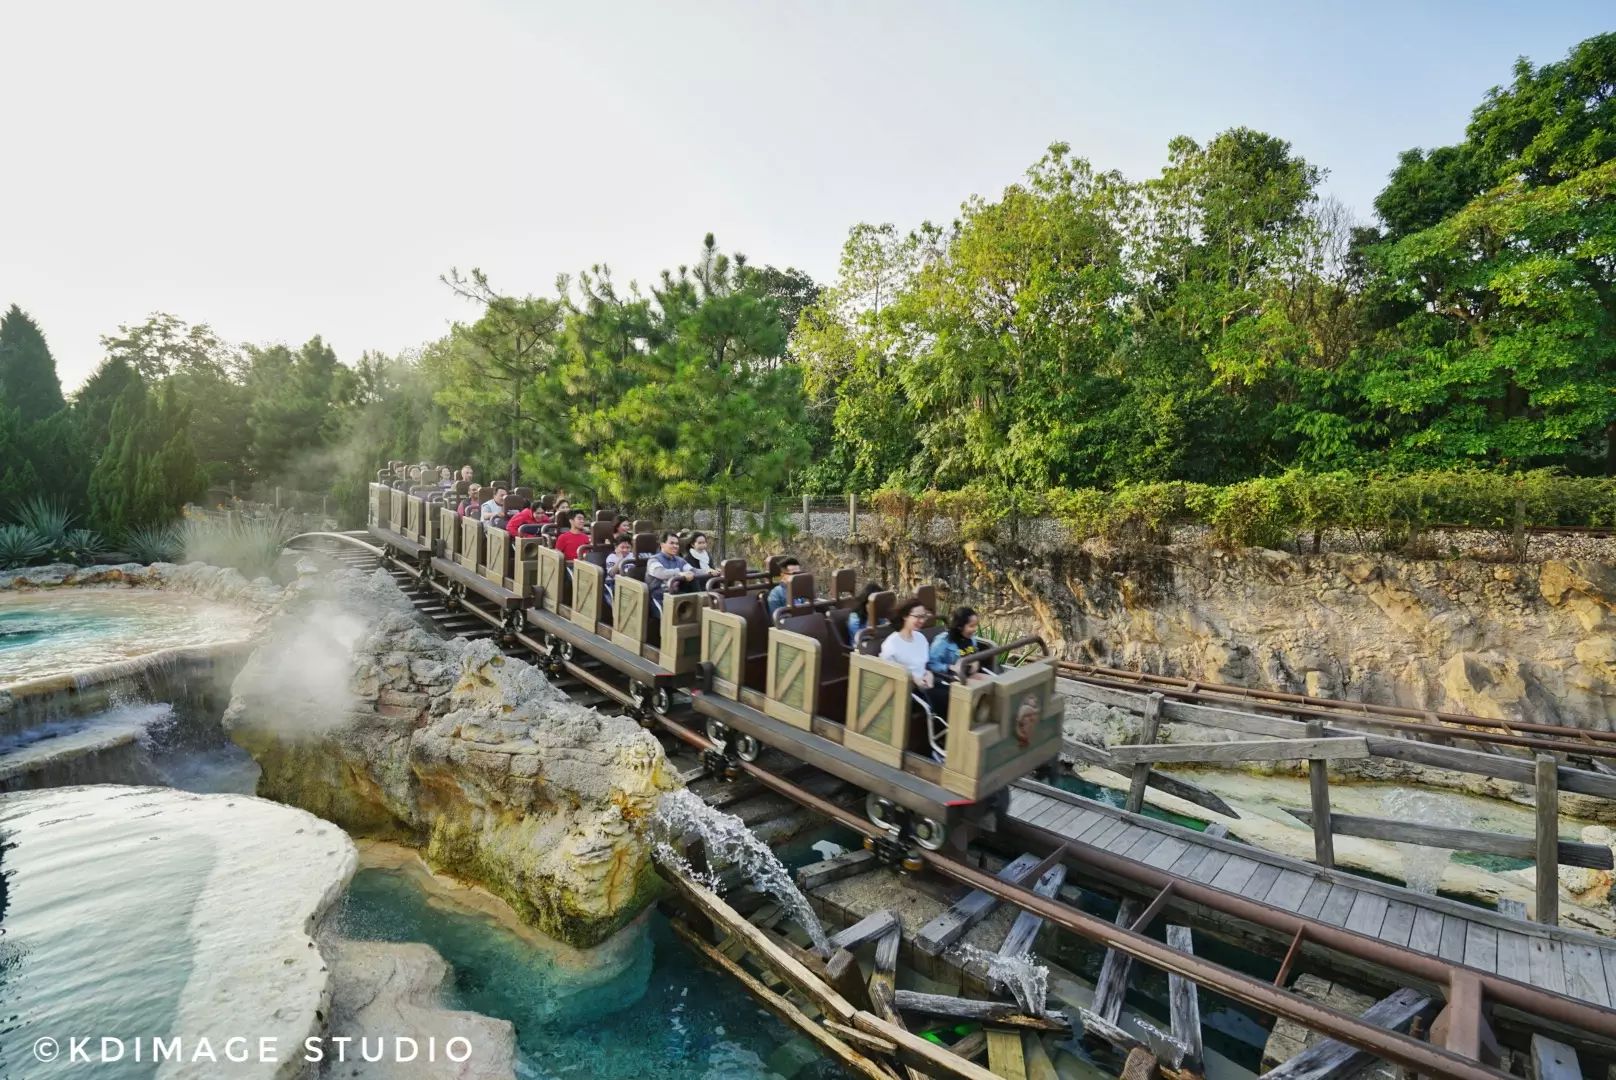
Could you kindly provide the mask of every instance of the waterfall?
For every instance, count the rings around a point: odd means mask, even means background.
[[[990,986],[1002,985],[1008,988],[1019,1006],[1027,1015],[1042,1016],[1047,1008],[1048,967],[1036,963],[1031,953],[1008,956],[990,952],[963,942],[957,946],[966,967],[987,981]]]
[[[774,897],[812,940],[816,951],[826,957],[831,951],[827,935],[805,896],[796,888],[787,869],[738,817],[715,810],[686,788],[662,795],[651,828],[656,855],[714,890],[718,888],[717,870],[733,866],[754,889]],[[703,841],[712,874],[697,873],[680,854],[684,841],[693,833]]]

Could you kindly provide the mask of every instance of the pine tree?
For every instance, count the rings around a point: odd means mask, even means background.
[[[76,393],[74,401],[74,409],[87,440],[87,450],[92,460],[98,461],[107,448],[110,438],[112,414],[115,407],[132,385],[141,384],[142,380],[130,364],[120,357],[111,357],[104,361]]]
[[[14,303],[0,320],[0,402],[19,411],[25,424],[41,420],[62,410],[65,404],[53,357],[36,323]]]
[[[112,409],[107,447],[92,473],[89,487],[93,526],[107,535],[119,535],[134,527],[172,520],[186,501],[200,494],[207,483],[190,442],[188,431],[189,409],[170,386],[164,386],[160,397],[148,392],[138,377],[124,392]]]
[[[22,505],[24,501],[38,493],[38,479],[30,459],[29,445],[25,437],[25,426],[18,411],[0,402],[0,523],[6,522],[14,510]]]

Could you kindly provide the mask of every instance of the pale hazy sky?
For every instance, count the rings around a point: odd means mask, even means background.
[[[858,221],[949,219],[967,194],[998,192],[1058,139],[1100,166],[1139,176],[1160,169],[1169,137],[1247,125],[1278,134],[1331,173],[1327,188],[1364,217],[1400,149],[1457,142],[1470,110],[1523,53],[1542,64],[1616,22],[1608,3],[1355,3],[713,2],[198,2],[0,0],[0,308],[18,302],[41,323],[69,388],[100,362],[99,335],[159,310],[211,325],[229,340],[300,342],[319,332],[350,362],[365,348],[395,351],[432,338],[472,311],[437,281],[447,268],[481,266],[505,291],[549,291],[555,275],[606,261],[622,282],[688,261],[710,229],[724,248],[830,280],[848,227]]]

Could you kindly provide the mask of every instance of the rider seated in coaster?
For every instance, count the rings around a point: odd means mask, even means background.
[[[767,596],[767,612],[772,616],[774,612],[786,606],[788,602],[787,587],[787,580],[802,570],[800,562],[794,557],[789,557],[781,561],[779,569],[783,579],[771,589]]]
[[[852,640],[865,625],[869,617],[868,608],[870,600],[875,594],[884,590],[884,586],[874,582],[868,582],[854,599],[854,603],[849,612],[847,623],[848,639]]]
[[[880,658],[900,664],[909,671],[913,693],[929,703],[934,712],[946,710],[946,689],[928,667],[930,657],[928,644],[922,630],[934,616],[919,599],[910,599],[899,604],[894,612],[897,629],[886,636],[881,645]]]
[[[659,550],[646,561],[646,578],[653,602],[660,602],[664,591],[670,588],[677,590],[679,586],[693,582],[697,575],[695,569],[679,553],[680,544],[677,532],[665,531],[662,535]]]
[[[590,536],[587,526],[587,514],[582,510],[573,510],[570,515],[570,529],[556,538],[555,547],[569,562],[576,558],[580,549],[589,543]]]
[[[510,513],[505,525],[506,531],[513,537],[525,535],[537,535],[540,527],[536,519],[536,513],[528,500],[520,496],[511,496],[507,498],[506,508]],[[524,527],[530,531],[523,533]]]
[[[930,646],[928,668],[944,682],[959,678],[961,657],[988,647],[991,643],[975,636],[980,623],[977,613],[971,608],[961,606],[953,612],[946,632],[937,636]]]
[[[502,525],[506,516],[505,505],[507,498],[507,488],[503,485],[494,485],[491,489],[485,488],[485,494],[491,495],[482,505],[480,512],[481,519],[486,523]]]

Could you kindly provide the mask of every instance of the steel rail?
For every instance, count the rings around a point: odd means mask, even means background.
[[[381,558],[386,558],[386,553],[383,548],[359,537],[347,533],[323,531],[315,531],[297,534],[287,539],[282,546],[288,550],[300,541],[311,540],[340,541],[365,550]]]
[[[1057,669],[1065,678],[1107,688],[1133,691],[1154,690],[1179,701],[1212,706],[1242,705],[1248,709],[1319,718],[1344,724],[1356,724],[1413,734],[1433,734],[1472,741],[1577,755],[1616,759],[1616,745],[1611,733],[1574,732],[1581,742],[1566,738],[1542,738],[1512,733],[1521,726],[1477,717],[1477,722],[1504,728],[1499,733],[1413,722],[1359,711],[1349,707],[1326,707],[1281,701],[1155,682],[1153,676],[1121,678],[1087,674],[1063,666]],[[1571,729],[1556,728],[1561,735],[1572,734]],[[1464,722],[1448,719],[1442,723],[1455,724]]]

